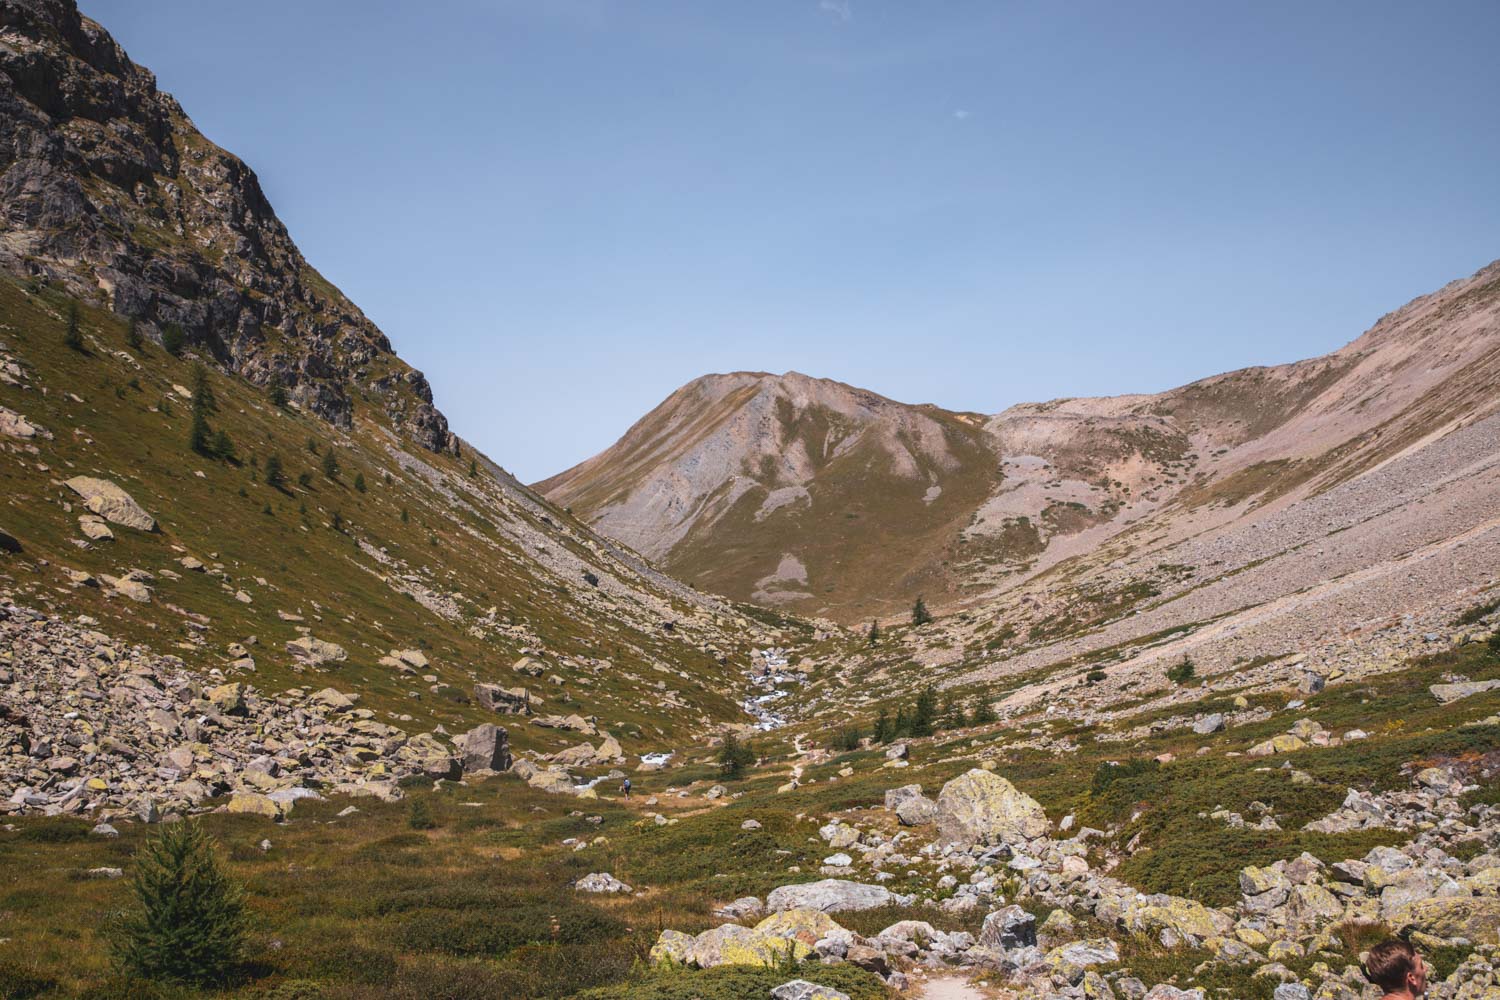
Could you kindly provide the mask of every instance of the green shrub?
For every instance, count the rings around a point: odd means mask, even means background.
[[[1195,666],[1191,658],[1185,657],[1182,661],[1168,669],[1166,673],[1167,679],[1177,685],[1182,686],[1193,680],[1196,675]]]
[[[285,958],[285,967],[290,973],[302,978],[328,982],[374,984],[386,982],[395,976],[397,969],[396,958],[392,952],[350,942],[335,940],[322,940],[293,946]]]
[[[181,325],[169,321],[164,327],[162,333],[162,346],[167,353],[175,357],[180,356],[185,346],[185,335]]]
[[[718,762],[721,775],[726,778],[739,778],[747,768],[755,763],[756,757],[753,747],[750,743],[742,744],[733,732],[725,733],[718,757]]]
[[[222,981],[241,959],[247,924],[243,891],[219,866],[213,840],[195,819],[168,824],[138,852],[130,884],[135,904],[111,929],[111,950],[118,965],[124,972],[144,979],[194,983]]]
[[[407,825],[414,830],[426,830],[433,829],[438,825],[432,815],[430,806],[426,798],[414,797],[409,800],[407,820]]]
[[[1087,673],[1086,678],[1089,684],[1095,684],[1104,681],[1107,677],[1106,671],[1100,669],[1094,669]]]

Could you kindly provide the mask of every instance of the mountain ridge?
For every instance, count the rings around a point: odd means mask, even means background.
[[[830,484],[825,471],[807,469],[787,428],[760,423],[761,433],[715,434],[735,417],[724,393],[705,406],[704,388],[732,378],[793,400],[806,396],[805,376],[750,373],[705,376],[678,388],[607,450],[534,486],[590,523],[698,583],[742,599],[767,600],[760,581],[793,575],[803,586],[780,589],[772,603],[849,620],[895,614],[919,595],[948,607],[968,607],[1161,509],[1190,510],[1197,506],[1325,489],[1389,458],[1453,421],[1477,418],[1494,407],[1484,388],[1494,380],[1493,317],[1500,290],[1500,261],[1392,310],[1359,336],[1327,355],[1216,374],[1158,393],[1066,398],[1014,405],[992,416],[947,411],[934,404],[904,404],[828,379],[820,382],[847,400],[880,399],[881,411],[866,413],[864,434],[874,440],[900,440],[903,420],[935,419],[951,431],[983,425],[962,468],[938,460],[927,478],[985,480],[995,465],[997,483],[968,508],[969,524],[912,523],[910,504],[891,511],[884,523],[926,532],[919,563],[864,560],[859,571],[867,575],[850,596],[831,559],[812,569],[801,551],[839,515],[829,510],[789,522],[820,490],[849,499],[858,494],[854,483]],[[911,475],[899,448],[874,455],[890,487]],[[735,508],[752,491],[761,507],[749,518]],[[794,476],[772,475],[787,459],[802,469]],[[756,476],[745,467],[769,460],[774,464]],[[751,544],[760,546],[752,561],[739,556]],[[818,595],[832,574],[833,597]]]

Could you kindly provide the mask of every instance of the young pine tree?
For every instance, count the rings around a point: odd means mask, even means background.
[[[336,479],[338,475],[339,469],[338,463],[333,449],[331,446],[324,451],[321,465],[322,471],[324,476],[330,479]]]
[[[218,408],[215,394],[209,381],[208,371],[206,366],[200,362],[195,362],[191,372],[192,384],[191,389],[195,406],[201,406],[206,413],[216,412]]]
[[[355,489],[360,493],[365,493],[367,488],[365,480],[362,473],[356,473],[353,484]]]
[[[877,621],[872,620],[870,626],[867,637],[869,645],[874,646],[879,642],[880,636],[880,630]]]
[[[997,721],[997,716],[988,698],[983,694],[979,694],[974,697],[970,714],[970,718],[973,725],[981,725]]]
[[[932,617],[925,605],[923,597],[919,596],[914,603],[911,614],[911,621],[913,626],[919,626],[924,625],[932,621]]]
[[[911,735],[915,737],[931,736],[935,730],[938,713],[938,700],[935,692],[931,685],[923,688],[917,697],[911,718],[910,727]]]
[[[892,721],[886,709],[882,707],[875,721],[872,736],[873,742],[883,744],[889,742],[894,736]]]
[[[125,342],[127,346],[133,350],[140,350],[143,345],[143,339],[139,331],[136,318],[129,319],[125,335]]]
[[[739,778],[743,773],[745,768],[753,764],[756,758],[752,745],[748,743],[742,744],[734,733],[728,733],[724,736],[718,759],[721,775],[727,778]]]
[[[287,392],[280,376],[273,373],[268,383],[267,390],[270,403],[280,409],[285,409],[288,404]]]
[[[266,484],[279,490],[285,485],[286,479],[281,460],[277,454],[273,453],[265,461],[264,476]]]
[[[84,344],[81,333],[79,309],[76,301],[69,303],[64,340],[64,345],[81,353],[84,349]]]
[[[167,353],[175,357],[180,356],[185,346],[185,335],[181,325],[170,321],[163,327],[162,336],[162,346]]]
[[[222,429],[214,432],[211,440],[210,447],[214,456],[224,461],[237,462],[237,455],[231,437],[227,432]]]
[[[111,929],[110,941],[113,957],[124,973],[147,979],[198,984],[223,981],[243,956],[247,922],[243,890],[219,866],[213,840],[194,819],[165,825],[158,836],[147,841],[137,856],[130,883],[132,906]]]
[[[189,445],[191,450],[199,454],[212,457],[213,453],[212,431],[208,423],[206,409],[202,404],[199,397],[195,394],[192,407],[189,440]]]

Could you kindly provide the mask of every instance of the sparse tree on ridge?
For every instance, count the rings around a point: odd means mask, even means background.
[[[932,621],[932,617],[927,608],[923,596],[918,596],[913,606],[911,614],[911,621],[913,626],[922,626]]]
[[[84,349],[84,344],[81,334],[79,308],[76,301],[71,301],[68,308],[64,341],[65,346],[81,353]]]

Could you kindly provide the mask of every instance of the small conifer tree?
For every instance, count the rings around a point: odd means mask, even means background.
[[[889,742],[894,736],[892,722],[887,709],[881,708],[873,727],[872,738],[874,742],[883,744]]]
[[[132,906],[111,929],[110,942],[114,959],[125,973],[147,979],[198,984],[223,981],[243,956],[247,922],[243,889],[219,866],[213,840],[194,819],[165,825],[158,836],[147,841],[137,856],[131,882]]]
[[[992,705],[987,696],[981,693],[974,697],[970,713],[971,724],[978,725],[997,722],[997,716]]]
[[[215,394],[209,381],[207,367],[200,362],[195,362],[192,368],[192,384],[191,389],[195,406],[201,406],[206,413],[216,412],[218,408]]]
[[[274,488],[281,489],[285,484],[286,480],[281,460],[277,454],[273,453],[267,457],[264,470],[265,483]]]
[[[208,423],[205,409],[195,395],[192,410],[189,437],[189,445],[191,450],[202,455],[209,456],[213,455],[212,444],[212,431]]]
[[[934,689],[929,685],[919,692],[910,720],[910,734],[915,737],[923,737],[933,735],[938,713],[938,702]]]
[[[338,475],[339,469],[338,463],[334,453],[334,449],[330,446],[323,454],[321,466],[324,476],[330,479],[336,479]]]
[[[175,357],[180,356],[185,346],[185,334],[180,325],[174,322],[170,322],[164,325],[162,333],[162,346],[167,353]]]
[[[128,347],[134,350],[139,350],[143,345],[143,339],[139,331],[137,321],[133,316],[128,321],[125,336],[125,342]]]
[[[400,519],[403,524],[409,523],[409,513],[407,507],[402,507],[400,513]]]
[[[269,380],[267,388],[269,401],[278,408],[283,409],[288,405],[288,396],[283,382],[279,374],[273,374]]]
[[[344,521],[340,511],[336,510],[332,512],[331,525],[332,529],[337,532],[342,532],[344,529]]]
[[[472,479],[477,476],[477,460],[471,459],[469,464],[468,475]]]
[[[746,768],[756,760],[753,748],[749,743],[741,743],[736,735],[731,732],[724,736],[718,759],[721,775],[727,778],[739,778]]]
[[[76,301],[71,301],[68,308],[64,341],[65,346],[81,353],[84,349],[84,344],[81,333],[79,310]]]
[[[868,641],[869,645],[874,646],[879,642],[880,636],[880,631],[878,621],[872,620],[870,626],[868,633]]]
[[[214,432],[210,446],[213,454],[220,459],[234,463],[237,459],[237,455],[230,435],[225,431],[221,429]]]
[[[913,626],[919,626],[924,625],[932,621],[932,615],[927,611],[923,596],[918,596],[913,606],[911,614],[911,621]]]
[[[353,485],[357,492],[365,493],[367,488],[365,480],[362,473],[356,473]]]

